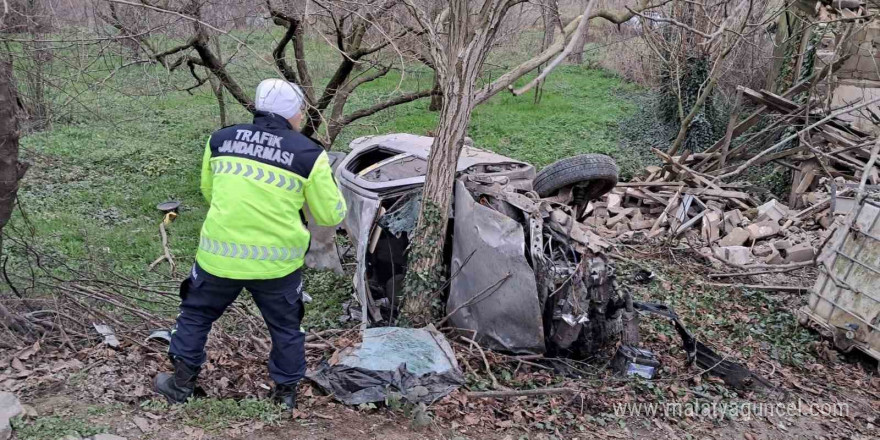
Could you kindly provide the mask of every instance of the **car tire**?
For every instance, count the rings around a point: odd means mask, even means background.
[[[608,192],[617,184],[619,171],[617,164],[611,157],[600,154],[584,154],[560,160],[546,167],[539,172],[533,182],[533,189],[542,197],[550,197],[554,195],[561,189],[576,185],[585,188],[588,200],[594,200]]]

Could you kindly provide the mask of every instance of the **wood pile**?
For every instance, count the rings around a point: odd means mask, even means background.
[[[703,253],[732,266],[811,264],[824,237],[837,216],[845,215],[854,203],[850,197],[863,179],[872,186],[880,183],[880,175],[872,159],[880,145],[876,136],[853,127],[843,118],[848,112],[868,111],[868,105],[876,103],[880,98],[826,113],[815,103],[798,104],[790,98],[810,88],[812,78],[808,78],[782,94],[739,87],[726,135],[700,154],[684,151],[679,155],[671,156],[657,149],[651,149],[662,161],[662,166],[648,166],[639,177],[630,182],[619,183],[615,189],[587,207],[581,219],[602,237],[623,240],[643,241],[649,239],[700,241]],[[726,183],[744,179],[743,173],[770,162],[792,169],[791,191],[786,200],[769,199],[767,190],[741,183]],[[739,112],[743,98],[756,105],[756,109],[741,119]],[[880,124],[880,116],[870,114]]]

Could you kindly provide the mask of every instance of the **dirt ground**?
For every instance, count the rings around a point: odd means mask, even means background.
[[[703,268],[685,252],[644,250],[619,256],[620,286],[631,289],[637,298],[671,303],[692,331],[715,349],[766,379],[772,387],[737,389],[685,362],[672,326],[660,319],[642,319],[643,344],[656,352],[664,365],[653,382],[616,377],[606,367],[608,358],[582,362],[559,360],[530,365],[500,354],[487,354],[501,386],[512,388],[567,387],[579,389],[576,395],[521,397],[506,400],[470,398],[466,391],[490,389],[482,357],[463,346],[455,345],[468,385],[427,408],[403,405],[351,408],[339,404],[304,384],[301,388],[300,409],[291,413],[246,397],[264,397],[267,391],[264,358],[252,349],[213,339],[209,345],[209,362],[199,380],[211,398],[171,408],[150,391],[150,380],[156,371],[170,368],[160,349],[125,343],[118,351],[99,345],[79,348],[40,346],[0,352],[0,390],[11,391],[36,410],[37,418],[19,423],[16,438],[48,438],[68,426],[90,426],[131,439],[481,439],[587,439],[591,438],[722,439],[880,439],[880,380],[874,360],[835,351],[820,336],[797,325],[793,312],[804,302],[802,296],[720,289],[707,284]],[[633,282],[632,273],[643,269],[656,273],[656,279],[648,283]],[[813,275],[806,270],[782,281],[809,286]],[[309,350],[309,362],[312,367],[333,350]],[[346,343],[344,335],[330,342],[337,346]]]

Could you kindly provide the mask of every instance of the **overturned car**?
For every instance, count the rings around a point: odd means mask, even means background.
[[[609,156],[590,154],[564,159],[537,173],[532,165],[473,147],[468,141],[459,159],[445,253],[451,272],[446,304],[450,326],[473,332],[480,345],[512,353],[556,353],[574,356],[588,356],[610,341],[622,338],[636,345],[638,337],[633,304],[627,293],[616,289],[614,267],[602,252],[609,244],[577,221],[588,213],[588,203],[613,188],[617,181],[618,168]],[[397,312],[406,268],[406,253],[411,233],[415,230],[432,138],[407,134],[362,137],[352,142],[352,150],[336,169],[337,180],[350,208],[344,225],[356,250],[355,289],[359,306],[357,316],[365,322],[390,323]]]

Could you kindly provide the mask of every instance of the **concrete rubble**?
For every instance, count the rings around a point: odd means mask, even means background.
[[[651,190],[635,181],[621,184],[605,196],[591,203],[579,224],[601,237],[608,240],[634,243],[652,239],[661,240],[672,238],[701,243],[707,257],[731,266],[776,265],[808,262],[814,258],[821,243],[835,219],[843,219],[844,213],[831,214],[828,206],[823,209],[813,209],[814,215],[803,216],[804,210],[793,210],[777,199],[771,199],[764,203],[758,203],[747,195],[740,199],[748,205],[742,208],[731,199],[725,202],[707,196],[705,201],[698,195],[682,194],[689,189],[683,186]],[[828,193],[817,192],[820,204],[827,203]],[[828,216],[828,225],[817,220]]]
[[[647,166],[628,182],[620,183],[602,198],[592,201],[577,220],[605,239],[642,244],[650,240],[682,241],[704,251],[705,257],[733,266],[800,264],[812,261],[828,232],[855,207],[855,190],[863,179],[869,186],[880,184],[880,172],[876,164],[869,166],[876,133],[853,119],[816,109],[808,121],[822,121],[811,124],[795,117],[804,107],[796,99],[817,78],[837,74],[837,69],[849,70],[833,64],[822,64],[811,74],[780,93],[737,87],[747,106],[734,108],[726,135],[699,152],[687,150],[652,151],[663,164]],[[789,193],[774,195],[747,182],[747,172],[768,164],[790,170]],[[786,119],[785,130],[801,132],[800,140],[781,141],[781,135],[769,135],[764,151],[756,150],[750,140],[763,132],[757,124],[766,118]]]

